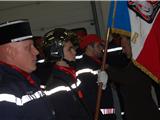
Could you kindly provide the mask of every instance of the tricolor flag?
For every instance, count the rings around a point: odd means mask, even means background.
[[[131,37],[131,42],[133,58],[134,63],[143,71],[151,77],[158,83],[160,83],[160,14],[159,10],[160,2],[158,1],[111,1],[110,13],[109,14],[108,27],[112,27],[111,28],[112,33],[119,33],[123,35],[126,35]]]

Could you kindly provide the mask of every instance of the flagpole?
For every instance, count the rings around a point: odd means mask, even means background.
[[[98,120],[99,114],[100,103],[101,99],[102,91],[102,83],[99,83],[98,91],[97,96],[96,106],[96,110],[94,120]],[[103,72],[105,70],[105,66],[107,53],[108,43],[110,31],[110,27],[109,29],[108,27],[105,41],[105,46],[103,58],[101,69]]]

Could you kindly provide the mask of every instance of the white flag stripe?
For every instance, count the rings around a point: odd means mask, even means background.
[[[133,59],[137,59],[137,57],[138,57],[140,53],[143,48],[145,41],[146,40],[151,29],[154,22],[154,21],[150,24],[145,21],[136,15],[136,13],[129,9],[128,9],[130,17],[131,31],[131,40],[132,42],[131,42],[133,57]],[[135,35],[136,32],[138,36],[137,37],[135,42],[132,41],[134,41]],[[158,16],[158,13],[157,14]]]

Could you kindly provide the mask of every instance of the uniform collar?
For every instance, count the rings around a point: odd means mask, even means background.
[[[70,74],[76,81],[76,69],[73,67],[68,67],[62,66],[54,65],[54,68],[62,71],[68,74]]]
[[[91,56],[85,55],[87,56],[93,60],[98,64],[101,65],[102,63],[98,58]]]
[[[0,61],[0,65],[4,65],[9,67],[15,70],[19,73],[24,76],[31,85],[35,85],[35,82],[32,78],[30,74],[21,69],[14,65],[13,65]]]

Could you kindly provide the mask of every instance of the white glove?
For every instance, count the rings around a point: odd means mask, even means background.
[[[102,89],[105,90],[106,88],[106,87],[108,80],[108,74],[104,71],[99,71],[98,74],[98,83],[102,83],[103,85],[102,84]]]

